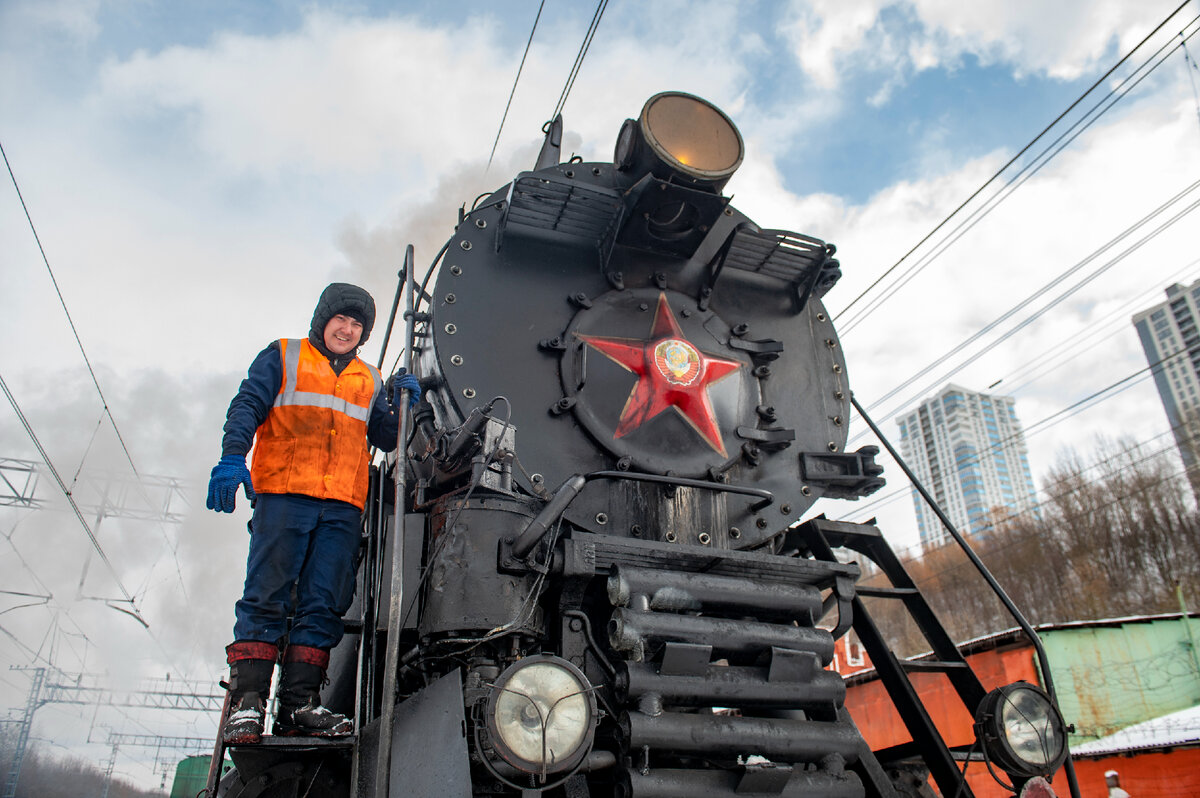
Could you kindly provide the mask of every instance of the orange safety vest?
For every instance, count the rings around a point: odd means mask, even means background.
[[[306,339],[285,339],[278,342],[284,370],[280,390],[266,419],[257,429],[251,471],[254,488],[260,493],[297,494],[348,502],[362,509],[368,492],[369,451],[367,437],[367,422],[384,383],[378,370],[356,357],[337,375],[326,357]]]

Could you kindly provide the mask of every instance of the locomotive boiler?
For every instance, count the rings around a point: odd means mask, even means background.
[[[364,520],[364,555],[345,641],[335,652],[324,703],[356,716],[357,734],[346,741],[273,738],[231,750],[236,767],[215,792],[223,796],[623,796],[928,796],[927,777],[946,795],[973,795],[960,772],[981,751],[1021,794],[1038,794],[1066,756],[1063,723],[1041,689],[1022,683],[987,692],[946,635],[874,526],[819,519],[796,523],[816,499],[859,499],[884,485],[875,447],[845,450],[852,399],[842,350],[822,298],[841,277],[834,246],[802,233],[760,228],[721,192],[743,159],[743,139],[726,114],[700,98],[670,91],[653,97],[620,129],[612,163],[560,157],[561,117],[549,125],[535,167],[460,213],[455,233],[418,286],[410,252],[397,298],[405,312],[406,360],[425,392],[403,429],[403,453],[379,465]],[[872,560],[891,580],[869,594],[902,600],[928,638],[932,655],[919,667],[945,672],[978,724],[979,746],[973,753],[947,747],[906,676],[914,668],[896,658],[855,590],[862,558]],[[835,642],[854,626],[914,740],[894,750],[871,751],[843,705],[846,687],[831,665]]]

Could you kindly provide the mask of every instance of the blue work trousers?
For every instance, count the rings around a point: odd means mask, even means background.
[[[244,593],[235,607],[234,639],[278,643],[287,631],[287,616],[294,615],[288,643],[329,650],[343,638],[343,614],[348,610],[354,595],[357,554],[360,543],[360,510],[349,503],[333,500],[323,500],[298,495],[258,494],[250,524],[250,542]],[[295,589],[295,606],[292,602],[293,585]]]

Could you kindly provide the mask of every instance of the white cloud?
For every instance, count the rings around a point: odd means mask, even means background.
[[[318,174],[336,171],[363,174],[373,170],[432,167],[447,153],[479,150],[482,140],[476,118],[498,118],[502,106],[487,64],[505,60],[485,22],[473,18],[454,28],[430,28],[405,17],[370,21],[312,9],[299,30],[270,37],[233,33],[220,34],[208,47],[171,47],[157,53],[139,52],[127,61],[108,63],[101,72],[101,103],[111,103],[128,115],[166,112],[183,118],[205,157],[238,173],[273,176],[285,171]]]
[[[953,69],[964,56],[972,56],[984,65],[1001,64],[1009,66],[1017,77],[1037,74],[1068,81],[1094,72],[1112,61],[1115,49],[1126,50],[1157,25],[1167,8],[1148,11],[1146,6],[1114,0],[1060,2],[1048,4],[1031,0],[964,3],[953,0],[873,0],[846,4],[835,0],[797,0],[790,5],[791,23],[781,27],[792,43],[793,56],[818,88],[829,90],[839,85],[848,71],[883,72],[882,83],[873,100],[884,103],[892,90],[914,73],[939,67]]]

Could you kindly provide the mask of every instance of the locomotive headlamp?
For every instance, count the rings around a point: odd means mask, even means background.
[[[976,725],[981,740],[990,759],[1006,771],[1017,776],[1030,777],[1049,775],[1061,765],[1067,754],[1065,726],[1060,714],[1054,704],[1042,690],[1027,682],[1017,682],[997,688],[988,694],[977,710]]]
[[[496,752],[511,765],[526,772],[545,774],[562,772],[576,766],[590,749],[597,718],[596,703],[591,685],[581,671],[568,661],[549,655],[539,655],[520,660],[504,671],[497,679],[488,698],[486,710],[487,728]]]
[[[741,164],[744,152],[743,141],[737,129],[726,115],[710,103],[692,95],[676,92],[665,92],[656,95],[646,102],[638,120],[626,120],[619,136],[614,161],[619,169],[639,175],[649,173],[661,179],[677,182],[718,193]]]
[[[626,206],[625,221],[618,235],[618,243],[627,247],[690,258],[727,208],[728,200],[720,192],[742,161],[744,149],[740,133],[724,113],[701,98],[678,92],[664,92],[647,100],[638,119],[627,119],[619,135],[614,157],[615,168],[630,182],[622,195]]]

